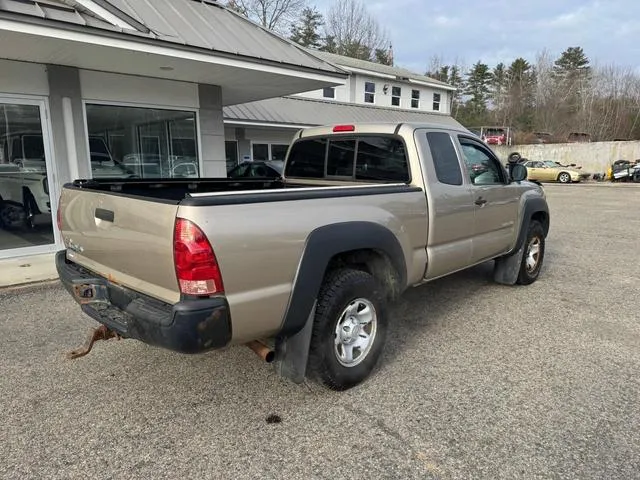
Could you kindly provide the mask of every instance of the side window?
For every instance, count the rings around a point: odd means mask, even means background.
[[[463,137],[459,137],[464,160],[467,167],[467,173],[472,184],[477,185],[481,185],[504,184],[504,174],[498,162],[487,152],[485,148]]]
[[[358,140],[358,150],[356,162],[356,180],[365,180],[397,182],[407,182],[410,178],[407,158],[403,142],[396,138],[386,137],[363,137]]]
[[[364,102],[367,103],[375,103],[375,83],[371,82],[365,82],[365,87]]]
[[[440,183],[451,185],[462,185],[462,175],[458,158],[452,139],[448,133],[442,132],[429,132],[426,134],[437,177]]]
[[[325,156],[327,143],[326,139],[310,139],[308,140],[301,140],[294,143],[290,151],[286,167],[285,175],[290,177],[309,178],[324,178]]]
[[[327,169],[326,174],[330,177],[347,177],[351,178],[353,175],[353,168],[354,162],[356,141],[352,139],[350,140],[330,140],[327,162]]]

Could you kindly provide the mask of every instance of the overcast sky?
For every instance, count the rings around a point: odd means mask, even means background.
[[[445,63],[459,62],[463,65],[470,65],[480,60],[492,66],[501,61],[507,63],[520,56],[533,62],[537,53],[545,49],[555,58],[569,46],[581,46],[591,61],[600,64],[614,64],[630,67],[640,73],[640,0],[535,0],[366,0],[368,9],[388,31],[393,43],[396,64],[423,74],[434,55],[442,57]],[[319,0],[314,4],[324,13],[334,0]]]

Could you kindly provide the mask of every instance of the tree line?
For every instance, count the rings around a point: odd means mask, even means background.
[[[595,141],[640,139],[640,78],[633,70],[614,66],[593,66],[582,48],[576,46],[567,48],[554,60],[547,51],[539,52],[533,64],[523,58],[517,58],[508,65],[501,63],[491,68],[485,63],[478,61],[468,68],[457,64],[445,65],[436,57],[432,59],[427,75],[459,88],[452,101],[452,115],[467,127],[487,125],[514,127],[518,143],[527,143],[543,137],[555,141],[563,141],[572,133],[586,133]]]
[[[640,139],[640,76],[632,70],[614,66],[594,66],[580,46],[571,46],[554,59],[547,51],[539,52],[533,62],[519,57],[508,64],[500,63],[492,67],[480,60],[470,66],[456,62],[447,64],[438,57],[432,57],[425,75],[457,87],[451,103],[452,116],[469,128],[489,125],[511,127],[515,132],[517,143],[528,143],[544,137],[548,141],[564,141],[570,133],[587,133],[594,140]],[[336,0],[324,15],[305,0],[228,0],[227,6],[302,46],[393,66],[393,54],[388,32],[367,9],[363,0]]]
[[[302,46],[392,66],[393,60],[388,33],[369,11],[362,0],[336,0],[324,15],[304,0],[227,0],[228,7],[269,29],[287,37]]]

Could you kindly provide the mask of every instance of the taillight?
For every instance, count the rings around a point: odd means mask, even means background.
[[[182,293],[188,295],[210,295],[224,292],[221,273],[212,247],[202,230],[191,221],[181,218],[176,219],[174,234],[174,260],[177,278]]]

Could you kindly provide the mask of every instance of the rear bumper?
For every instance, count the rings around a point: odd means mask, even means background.
[[[66,259],[66,250],[56,253],[56,267],[60,279],[67,290],[87,315],[126,338],[133,338],[148,344],[183,353],[199,353],[223,347],[230,343],[232,331],[228,303],[224,297],[184,300],[172,305],[160,301],[113,283]]]

